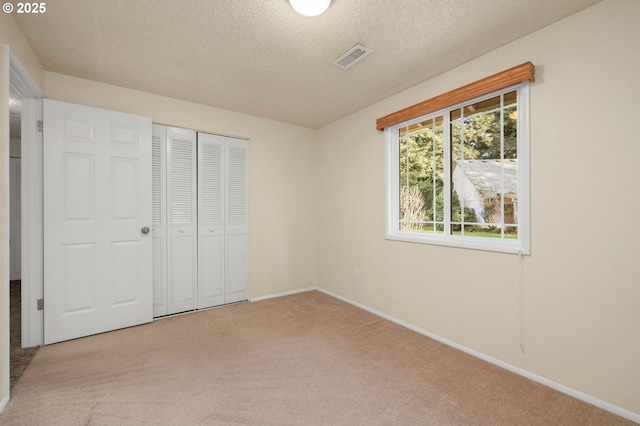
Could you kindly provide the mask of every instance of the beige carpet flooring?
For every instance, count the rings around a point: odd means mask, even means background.
[[[255,303],[244,303],[156,321],[150,324],[42,347],[12,391],[12,399],[0,417],[0,425],[209,425],[228,424],[291,425],[631,425],[628,421],[465,354],[319,292],[314,291]]]

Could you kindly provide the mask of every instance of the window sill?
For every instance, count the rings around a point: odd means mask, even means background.
[[[425,244],[449,247],[513,254],[524,255],[530,255],[530,249],[520,240],[508,241],[506,240],[481,237],[471,237],[439,236],[425,235],[406,232],[400,232],[396,234],[386,234],[385,238],[386,240]]]

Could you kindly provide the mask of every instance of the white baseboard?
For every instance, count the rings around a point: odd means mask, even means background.
[[[311,291],[316,290],[320,290],[316,287],[308,287],[302,289],[294,290],[286,292],[269,295],[252,298],[248,298],[250,302],[254,302],[280,297]]]
[[[640,424],[640,414],[632,412],[574,389],[505,362],[449,340],[411,324],[329,291],[319,288],[312,288],[314,289],[393,322],[442,343],[519,375],[585,402],[629,420]]]

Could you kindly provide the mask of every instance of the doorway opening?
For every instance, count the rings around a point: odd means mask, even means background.
[[[38,121],[42,119],[42,90],[16,56],[9,46],[5,46],[3,59],[9,78],[4,81],[5,122],[9,128],[4,135],[4,182],[5,206],[4,273],[2,279],[2,288],[5,302],[3,308],[6,340],[4,345],[2,385],[4,397],[0,403],[0,409],[8,402],[10,389],[38,349],[22,349],[37,347],[42,344],[42,312],[35,309],[43,289],[42,253],[42,136],[37,127]],[[14,362],[12,369],[11,358]]]
[[[22,221],[21,214],[21,180],[21,164],[22,158],[21,142],[22,102],[21,97],[13,86],[10,86],[9,99],[9,159],[10,167],[9,171],[10,207],[10,231],[9,242],[10,246],[9,261],[10,286],[9,293],[9,307],[10,317],[9,326],[10,348],[9,352],[10,362],[10,388],[13,387],[28,365],[37,351],[38,347],[22,347],[22,305],[21,242],[22,238],[21,225]]]

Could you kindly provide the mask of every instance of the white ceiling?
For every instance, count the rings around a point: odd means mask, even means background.
[[[596,3],[601,0],[334,0],[326,13],[314,18],[300,16],[293,11],[287,0],[59,0],[47,2],[47,12],[39,15],[13,15],[47,70],[309,127],[317,128],[448,70]],[[372,54],[346,71],[332,65],[333,61],[358,43],[372,49]]]

